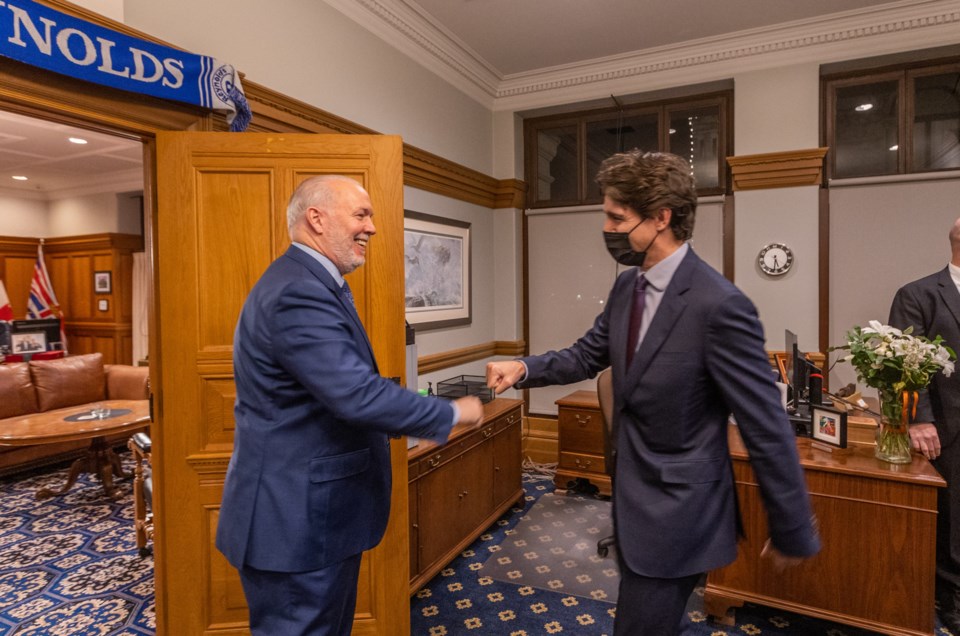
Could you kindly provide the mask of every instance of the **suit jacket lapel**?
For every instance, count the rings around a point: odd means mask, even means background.
[[[631,367],[628,372],[634,379],[639,379],[650,365],[652,360],[665,342],[678,321],[687,304],[682,295],[690,288],[692,274],[698,260],[693,251],[689,250],[665,290],[659,306],[647,331]]]
[[[368,339],[365,329],[358,315],[354,306],[346,296],[342,289],[327,270],[314,258],[296,246],[291,245],[285,254],[303,265],[325,285],[337,299],[346,315],[351,319],[358,328],[362,341],[365,345],[374,368],[376,369],[376,363],[371,344]]]
[[[938,292],[959,326],[960,324],[960,294],[952,278],[948,267],[941,271],[937,279],[939,287]]]

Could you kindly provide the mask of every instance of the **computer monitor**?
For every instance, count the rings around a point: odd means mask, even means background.
[[[15,320],[10,323],[10,352],[14,354],[30,354],[42,351],[59,350],[64,348],[61,333],[61,322],[59,318],[46,318],[34,320]]]
[[[811,374],[818,374],[822,380],[821,370],[813,364],[799,348],[796,334],[788,329],[785,332],[785,347],[788,357],[787,369],[790,376],[787,382],[790,386],[791,402],[793,409],[799,409],[810,402],[810,380]],[[814,399],[820,398],[819,394],[814,396]],[[821,385],[818,383],[817,392]],[[814,403],[819,404],[819,400]]]

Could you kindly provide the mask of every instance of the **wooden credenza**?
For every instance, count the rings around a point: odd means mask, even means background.
[[[440,445],[423,440],[408,451],[410,542],[410,589],[411,595],[426,583],[516,502],[523,499],[521,445],[521,400],[498,398],[484,405],[484,420],[480,427],[455,427],[446,444]]]
[[[749,601],[846,624],[885,634],[908,635],[934,634],[935,527],[937,489],[946,484],[924,457],[915,454],[911,465],[893,465],[874,459],[872,446],[853,445],[850,454],[838,455],[811,448],[809,439],[798,438],[797,445],[821,535],[822,549],[818,555],[780,573],[759,555],[767,535],[766,519],[757,483],[738,432],[731,426],[729,440],[745,533],[736,562],[708,574],[704,598],[706,612],[714,616],[729,618],[728,610]]]
[[[555,478],[556,489],[565,490],[571,481],[580,480],[589,481],[598,488],[599,494],[611,496],[611,481],[606,472],[603,442],[603,428],[604,424],[596,392],[580,390],[572,393],[556,401],[558,407],[558,467]]]

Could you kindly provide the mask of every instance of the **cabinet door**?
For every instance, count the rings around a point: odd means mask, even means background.
[[[493,471],[493,441],[488,439],[419,479],[419,562],[421,571],[426,570],[441,558],[452,557],[451,552],[457,544],[473,531],[490,512],[492,507]]]
[[[420,542],[419,525],[419,512],[418,499],[419,481],[414,481],[409,483],[409,496],[408,500],[409,508],[409,519],[410,525],[409,534],[410,570],[409,578],[412,580],[420,573],[419,564],[419,546]]]
[[[459,495],[464,488],[461,482],[463,460],[461,456],[419,478],[419,562],[421,571],[429,567],[453,547],[461,537],[462,499]]]
[[[460,478],[463,488],[458,495],[462,513],[459,526],[462,538],[481,528],[481,524],[491,515],[494,505],[494,477],[493,473],[494,457],[494,449],[493,424],[483,429],[483,434],[487,436],[483,442],[471,449],[464,455]]]
[[[522,486],[522,458],[521,429],[518,416],[516,423],[510,425],[494,437],[494,508],[515,497]]]

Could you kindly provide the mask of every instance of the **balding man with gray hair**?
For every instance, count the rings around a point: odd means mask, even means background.
[[[384,534],[390,510],[391,472],[389,437],[404,434],[444,443],[455,423],[479,424],[484,410],[475,396],[452,401],[423,398],[380,376],[374,355],[344,276],[363,265],[370,240],[376,234],[371,199],[359,182],[344,176],[323,176],[307,179],[293,193],[286,214],[292,245],[268,268],[247,297],[234,334],[234,362],[236,387],[234,452],[226,476],[215,545],[239,571],[250,612],[250,630],[255,635],[347,636],[351,633],[361,555],[378,544]]]

